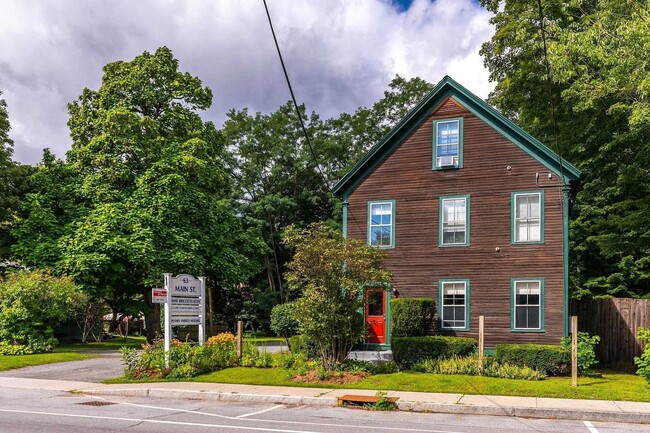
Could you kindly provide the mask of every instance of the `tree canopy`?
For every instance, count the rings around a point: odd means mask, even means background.
[[[583,171],[582,187],[576,196],[572,212],[571,235],[571,282],[573,297],[628,296],[637,297],[649,294],[650,274],[650,110],[648,95],[650,87],[650,65],[647,53],[650,46],[650,7],[647,2],[606,0],[597,2],[547,0],[542,2],[526,0],[505,2],[487,1],[481,2],[496,14],[492,21],[497,30],[492,40],[483,45],[482,53],[492,78],[497,84],[490,101],[525,129],[549,144]]]

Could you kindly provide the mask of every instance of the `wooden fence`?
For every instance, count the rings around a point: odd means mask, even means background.
[[[635,338],[639,327],[650,327],[650,299],[615,298],[614,299],[571,301],[571,314],[579,317],[579,331],[587,332],[591,335],[598,335],[602,338],[596,349],[596,355],[599,361],[598,367],[611,368],[625,370],[635,370],[634,357],[642,354],[643,344]]]

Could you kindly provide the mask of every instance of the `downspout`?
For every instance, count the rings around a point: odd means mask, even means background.
[[[347,230],[348,210],[348,206],[349,204],[348,199],[348,195],[349,194],[345,193],[342,198],[342,234],[343,238],[347,238]]]
[[[562,207],[563,229],[563,268],[564,290],[564,335],[565,337],[569,335],[570,318],[569,299],[569,201],[570,187],[567,183],[562,186]]]

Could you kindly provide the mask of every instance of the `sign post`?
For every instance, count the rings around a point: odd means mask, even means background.
[[[198,338],[200,346],[204,344],[205,336],[205,277],[194,278],[193,276],[186,274],[180,274],[175,277],[170,273],[165,273],[164,276],[166,295],[164,319],[165,323],[165,339],[164,346],[166,354],[165,357],[165,364],[168,369],[169,365],[169,351],[171,346],[172,326],[177,325],[198,325]]]

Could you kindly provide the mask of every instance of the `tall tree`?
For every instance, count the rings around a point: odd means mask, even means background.
[[[236,180],[236,195],[241,199],[240,208],[249,225],[261,227],[267,246],[267,252],[263,258],[264,276],[251,283],[255,286],[268,287],[278,301],[283,302],[289,300],[283,277],[286,262],[290,259],[290,251],[280,243],[283,229],[292,223],[303,227],[310,223],[331,218],[333,206],[333,198],[327,187],[326,176],[320,163],[306,142],[299,121],[291,103],[287,103],[271,114],[250,114],[247,109],[230,111],[223,130],[225,138],[233,153],[231,170]],[[321,128],[321,121],[313,112],[306,122],[308,134],[313,138]],[[266,313],[270,314],[271,302]],[[304,105],[301,109],[304,118]]]
[[[4,99],[0,99],[0,262],[7,259],[11,258],[10,248],[13,241],[10,234],[10,224],[16,213],[20,204],[22,198],[26,192],[25,180],[32,171],[32,166],[22,166],[12,160],[13,150],[13,141],[9,136],[11,127],[6,103]]]
[[[68,153],[68,164],[77,177],[79,198],[86,211],[70,223],[68,232],[57,243],[62,250],[60,268],[71,274],[88,290],[106,299],[115,308],[135,299],[147,302],[140,306],[146,312],[148,339],[160,333],[158,304],[151,304],[151,287],[161,284],[163,272],[207,275],[212,284],[235,284],[246,279],[256,268],[254,255],[263,247],[255,232],[244,230],[229,201],[231,184],[223,163],[224,143],[220,134],[211,123],[204,123],[197,112],[210,106],[213,93],[197,78],[179,71],[178,62],[168,48],[162,47],[153,54],[146,52],[129,62],[119,61],[105,65],[102,85],[98,91],[85,89],[78,100],[69,105],[72,148]]]
[[[563,2],[556,0],[504,1],[482,1],[494,13],[495,35],[482,49],[486,65],[497,85],[489,100],[526,129],[537,136],[583,170],[582,188],[576,197],[571,226],[572,284],[573,296],[647,296],[650,280],[649,179],[648,142],[650,138],[648,98],[648,61],[647,50],[650,45],[647,2],[606,0],[597,2],[582,0]]]

